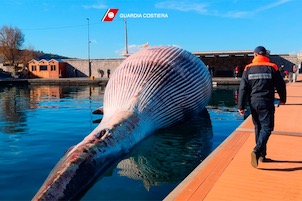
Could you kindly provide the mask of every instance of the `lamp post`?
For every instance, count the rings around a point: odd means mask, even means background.
[[[88,24],[88,58],[89,66],[88,64],[89,70],[89,77],[91,77],[91,68],[90,53],[90,37],[89,22],[89,18],[87,18]]]
[[[125,36],[125,53],[127,56],[128,52],[128,42],[127,27],[127,23],[126,18],[124,18],[124,22]]]

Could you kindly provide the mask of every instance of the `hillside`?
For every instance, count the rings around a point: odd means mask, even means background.
[[[60,55],[49,53],[45,53],[42,51],[36,51],[37,56],[37,60],[46,59],[44,60],[57,59],[72,59],[72,58]]]

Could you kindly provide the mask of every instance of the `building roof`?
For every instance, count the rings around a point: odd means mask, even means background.
[[[55,61],[60,63],[61,62],[66,62],[61,59],[52,59],[48,60],[44,59],[39,60],[33,59],[31,60],[27,63],[34,62],[39,63],[43,61],[48,62]]]
[[[232,55],[236,56],[240,56],[245,55],[243,56],[247,55],[245,56],[251,55],[253,54],[253,50],[237,50],[232,51],[215,51],[199,52],[191,52],[195,55],[200,57],[205,56],[232,56]]]

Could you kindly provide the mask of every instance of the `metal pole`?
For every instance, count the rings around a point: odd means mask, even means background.
[[[128,54],[128,42],[127,29],[127,25],[126,18],[124,18],[124,22],[125,36],[125,54]]]
[[[91,68],[90,53],[90,37],[89,22],[89,18],[87,18],[88,24],[88,59],[89,65],[88,63],[89,71],[89,77],[91,77]]]

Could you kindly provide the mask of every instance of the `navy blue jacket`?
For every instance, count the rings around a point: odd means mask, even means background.
[[[279,96],[281,102],[286,103],[286,86],[284,81],[280,73],[276,64],[270,62],[268,58],[262,55],[258,55],[253,59],[252,63],[246,66],[244,71],[242,77],[239,89],[238,98],[238,109],[245,109],[246,100],[252,103],[256,101],[260,101],[274,104],[273,103],[275,98],[275,89]]]

